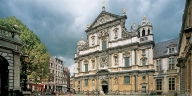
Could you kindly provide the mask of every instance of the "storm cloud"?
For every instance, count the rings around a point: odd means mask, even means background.
[[[102,10],[102,0],[1,0],[0,5],[0,18],[5,18],[10,16],[14,16],[19,19],[29,28],[36,34],[39,36],[42,41],[47,47],[52,56],[57,56],[64,60],[64,65],[70,68],[72,74],[74,71],[74,63],[73,59],[76,52],[77,43],[82,37],[86,38],[86,34],[85,32],[87,22],[90,26],[100,13]],[[153,31],[155,42],[158,42],[179,37],[179,33],[181,28],[183,9],[184,11],[185,0],[105,0],[105,5],[106,11],[115,14],[122,15],[122,9],[125,8],[128,19],[126,21],[126,27],[129,31],[131,23],[136,23],[137,26],[142,20],[145,15],[147,20],[151,21],[153,26]]]

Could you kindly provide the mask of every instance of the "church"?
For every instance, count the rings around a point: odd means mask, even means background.
[[[156,79],[164,80],[163,78],[167,76],[166,74],[162,75],[162,74],[168,72],[166,71],[159,70],[160,64],[158,66],[160,58],[165,58],[163,59],[169,58],[169,54],[160,54],[154,52],[155,45],[153,33],[153,28],[152,24],[145,16],[141,18],[141,22],[136,27],[136,24],[131,25],[130,32],[126,29],[125,25],[127,16],[124,8],[122,11],[122,16],[110,13],[105,10],[104,4],[101,12],[92,24],[85,30],[87,38],[84,42],[83,38],[78,42],[77,47],[77,51],[74,58],[75,63],[74,84],[74,88],[77,93],[93,92],[97,90],[102,90],[106,94],[140,94],[138,93],[146,94],[150,92],[156,91],[157,87],[162,89],[159,89],[160,94],[164,92],[163,83],[162,81],[160,86],[159,83]],[[177,45],[171,43],[167,45],[165,45],[165,51],[169,45],[174,45],[175,50]],[[177,52],[178,51],[173,51],[176,52],[171,57],[177,56]],[[179,41],[175,39],[173,43],[177,43]],[[177,74],[177,71],[170,71],[173,73]],[[161,53],[161,50],[155,49]],[[164,88],[168,87],[166,84]]]

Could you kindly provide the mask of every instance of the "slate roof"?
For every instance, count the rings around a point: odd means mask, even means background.
[[[164,57],[172,55],[177,55],[178,53],[179,38],[174,38],[176,39],[173,39],[161,42],[155,43],[155,46],[153,52],[153,59]],[[168,49],[166,48],[172,44],[175,44],[176,46],[177,53],[172,53],[166,54]]]

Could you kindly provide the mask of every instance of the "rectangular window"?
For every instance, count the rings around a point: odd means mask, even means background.
[[[88,64],[85,64],[85,72],[88,72]]]
[[[144,48],[142,51],[142,54],[145,54],[146,53]]]
[[[124,84],[130,84],[130,76],[125,76],[124,79]]]
[[[161,60],[156,60],[156,69],[157,71],[161,71],[162,69],[162,60],[160,59]]]
[[[175,90],[175,78],[169,78],[169,90]]]
[[[174,59],[175,58],[169,58],[169,70],[172,69],[174,69],[175,64],[173,63],[175,62]]]
[[[172,48],[172,52],[174,52],[174,48]]]
[[[85,79],[85,86],[88,86],[88,79]]]
[[[156,90],[162,90],[162,79],[156,79]]]
[[[102,41],[102,50],[105,50],[107,47],[106,41]]]
[[[142,63],[143,66],[146,65],[146,59],[144,59],[143,58]]]
[[[171,53],[171,48],[169,48],[169,53]]]
[[[131,66],[130,65],[130,58],[128,57],[124,57],[124,61],[125,67]]]

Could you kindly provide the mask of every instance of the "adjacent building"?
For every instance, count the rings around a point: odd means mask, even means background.
[[[49,82],[45,82],[45,92],[55,92],[56,90],[60,92],[61,93],[67,92],[67,83],[66,79],[67,81],[67,76],[65,75],[66,69],[64,66],[63,61],[63,60],[55,56],[56,57],[51,57],[50,60],[50,68],[49,66],[50,71],[50,75],[48,81]]]
[[[155,45],[153,55],[154,53],[153,57],[155,69],[154,78],[154,82],[155,86],[153,87],[156,89],[152,89],[150,90],[154,90],[158,93],[156,94],[171,94],[178,93],[179,91],[179,81],[180,83],[179,76],[179,69],[180,68],[176,67],[178,56],[178,50],[179,42],[179,38],[174,38],[176,39],[173,39],[157,43]]]
[[[18,91],[17,93],[21,91],[20,80],[20,64],[21,66],[20,58],[21,50],[20,52],[21,43],[19,39],[19,34],[20,34],[17,29],[19,27],[16,25],[14,25],[14,29],[16,30],[10,30],[5,28],[0,25],[0,65],[1,63],[0,72],[0,96],[6,96],[13,95],[13,91]]]
[[[180,96],[190,95],[191,96],[192,94],[192,53],[191,55],[192,49],[192,1],[190,0],[186,0],[186,2],[183,16],[182,21],[182,25],[180,34],[179,51],[178,65],[177,65],[180,69]]]

